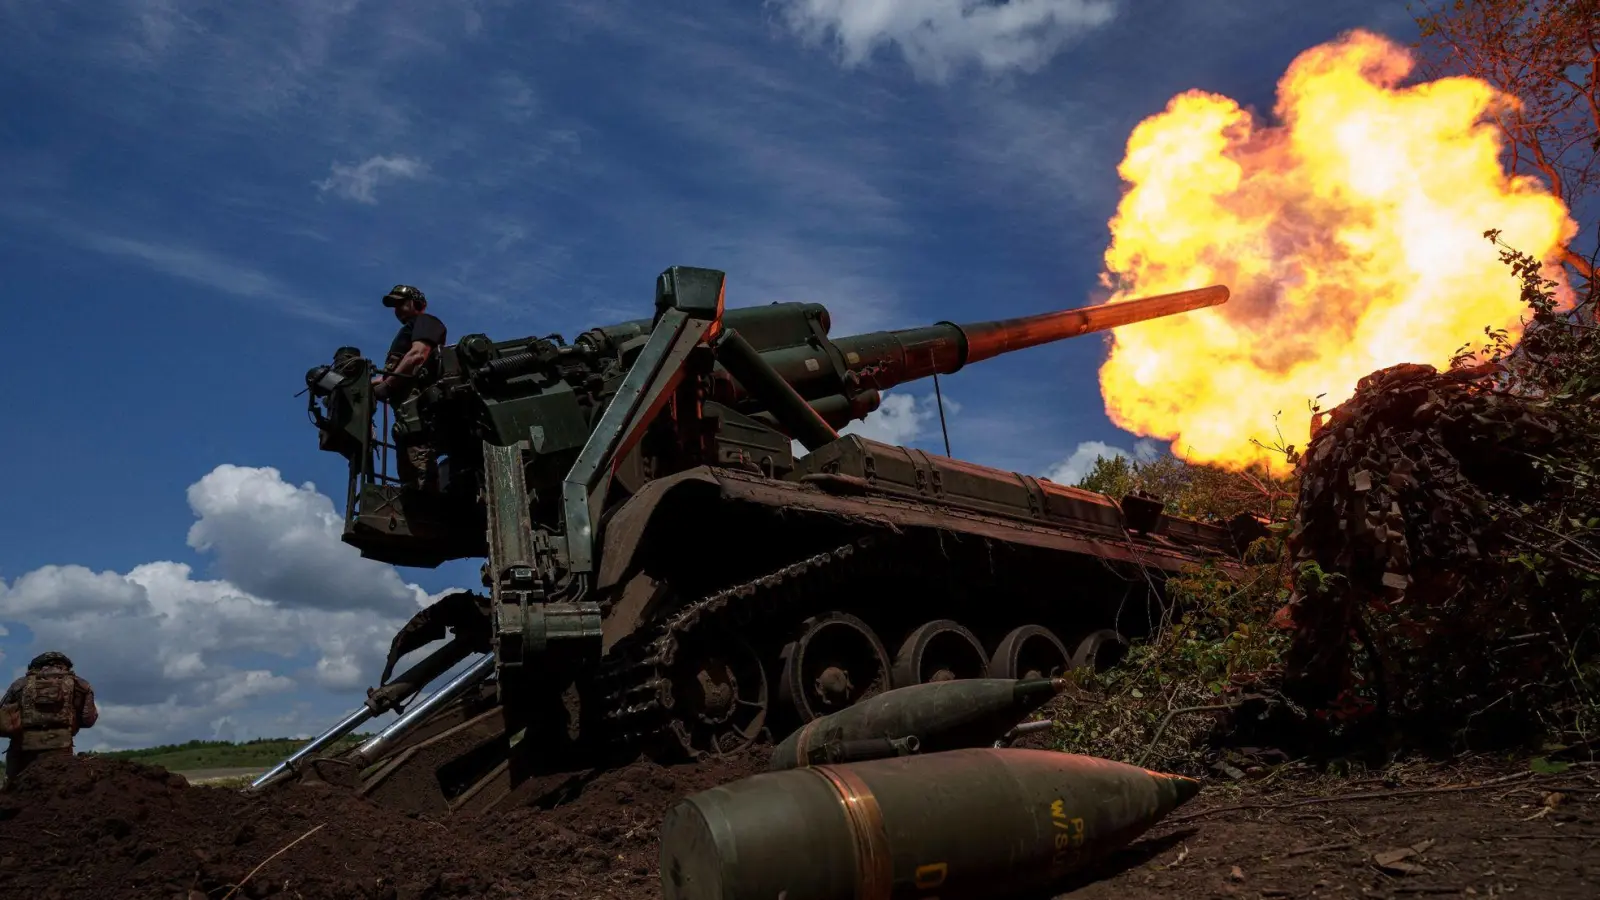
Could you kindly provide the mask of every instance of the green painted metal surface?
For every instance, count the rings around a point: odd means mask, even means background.
[[[695,794],[670,808],[661,828],[660,873],[663,900],[898,900],[916,897],[961,900],[1015,896],[1048,888],[1091,862],[1129,843],[1198,792],[1198,781],[1097,758],[1026,749],[968,749],[893,759],[765,773]]]
[[[936,682],[893,689],[859,702],[843,710],[810,721],[778,745],[773,752],[769,769],[775,771],[808,765],[812,759],[830,754],[830,746],[836,743],[914,737],[921,753],[986,746],[994,743],[1067,686],[1063,679],[983,679],[975,678]]]

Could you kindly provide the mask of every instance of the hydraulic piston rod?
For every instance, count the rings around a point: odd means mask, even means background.
[[[392,709],[419,693],[424,686],[462,660],[467,654],[467,642],[457,637],[382,687],[370,692],[366,702],[328,730],[311,741],[251,783],[250,790],[257,790],[296,770],[302,761],[328,747],[372,718]]]
[[[257,790],[275,781],[294,770],[302,760],[320,751],[352,731],[375,715],[370,708],[364,705],[354,711],[334,726],[305,745],[252,782],[250,786],[250,790]]]
[[[439,690],[413,706],[386,728],[361,745],[355,752],[355,756],[369,764],[379,759],[384,752],[424,719],[484,680],[495,671],[495,658],[493,654],[482,654],[476,662]]]

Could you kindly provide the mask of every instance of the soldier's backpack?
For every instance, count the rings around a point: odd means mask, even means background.
[[[20,701],[23,749],[49,749],[70,746],[72,739],[72,730],[76,724],[74,698],[76,679],[71,671],[61,669],[47,669],[27,674]]]

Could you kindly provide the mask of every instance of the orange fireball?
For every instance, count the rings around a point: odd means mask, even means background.
[[[1500,161],[1502,141],[1488,117],[1511,100],[1478,79],[1452,78],[1399,88],[1414,64],[1406,50],[1381,36],[1359,31],[1301,53],[1278,84],[1277,125],[1262,125],[1228,97],[1197,91],[1184,92],[1133,130],[1119,173],[1131,185],[1112,220],[1104,283],[1116,290],[1109,302],[1218,283],[1233,291],[1228,305],[1118,328],[1100,378],[1109,416],[1125,430],[1169,440],[1174,454],[1237,469],[1266,457],[1249,439],[1269,440],[1279,411],[1286,440],[1302,444],[1309,425],[1308,401],[1319,396],[1324,409],[1348,399],[1361,376],[1404,361],[1444,367],[1462,344],[1483,339],[1486,325],[1521,335],[1519,285],[1483,233],[1498,228],[1507,244],[1551,262],[1577,229],[1562,203],[1536,180],[1508,175]]]

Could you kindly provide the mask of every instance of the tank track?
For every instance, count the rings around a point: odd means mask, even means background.
[[[605,710],[603,729],[610,740],[677,754],[695,755],[683,725],[675,716],[671,672],[681,646],[698,635],[722,626],[751,626],[757,617],[772,618],[791,610],[816,593],[888,563],[882,536],[866,536],[682,605],[666,617],[620,640],[609,655],[611,662],[602,668],[597,695]],[[776,697],[775,684],[768,689],[769,703]]]

